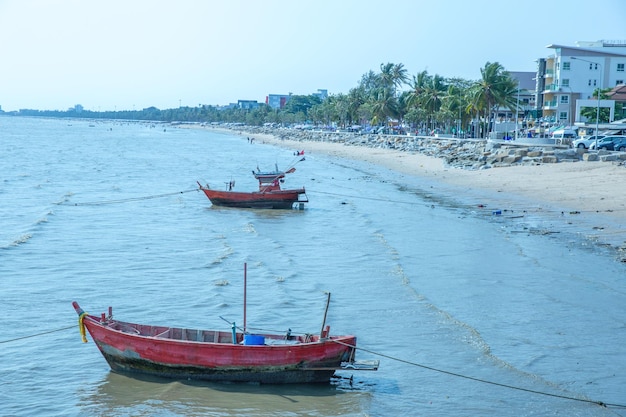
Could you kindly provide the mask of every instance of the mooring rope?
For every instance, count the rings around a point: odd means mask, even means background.
[[[601,401],[578,398],[564,395],[550,393],[511,385],[487,380],[458,373],[444,370],[395,357],[354,345],[349,344],[335,339],[328,339],[335,343],[382,357],[399,362],[429,370],[444,374],[477,382],[530,393],[534,394],[575,401],[598,405],[604,407],[621,408],[626,409],[626,405],[613,403],[606,403]],[[40,336],[75,328],[74,325],[53,330],[42,332],[35,334],[0,341],[0,344],[7,343]],[[82,322],[83,315],[79,319],[79,327]],[[81,336],[85,336],[83,334],[81,328]],[[226,321],[228,320],[219,317]]]
[[[7,343],[21,340],[40,336],[65,330],[71,329],[75,328],[75,325],[73,325],[53,330],[47,331],[31,335],[24,336],[12,339],[4,340],[0,341],[0,344],[5,343]]]
[[[175,192],[163,194],[146,196],[115,200],[110,200],[91,202],[80,202],[72,204],[75,206],[91,206],[98,205],[115,204],[136,201],[153,199],[166,197],[174,195],[182,194],[194,191],[199,191],[199,188]]]
[[[318,191],[313,190],[313,191],[308,190],[306,194],[314,194],[327,195],[348,198],[352,198],[364,200],[379,201],[391,203],[409,204],[413,205],[417,204],[414,201],[394,200],[389,199],[355,195]],[[616,209],[594,210],[580,210],[565,212],[567,211],[560,211],[561,215],[569,214],[570,215],[575,215],[585,213],[609,213],[626,211],[626,208],[614,208]],[[526,207],[522,207],[514,209],[499,209],[503,212],[541,213],[549,212],[549,210],[542,209],[535,206],[530,206]],[[488,210],[494,210],[496,207],[487,207],[481,204],[481,205],[476,206],[476,208]],[[425,201],[423,204],[432,206],[432,203]],[[552,212],[559,214],[559,211],[553,210]]]
[[[384,354],[336,340],[330,339],[335,343],[339,344],[366,352],[382,357],[399,362],[448,375],[461,378],[483,383],[510,389],[541,395],[576,401],[598,405],[604,407],[626,408],[626,405],[619,404],[607,403],[600,401],[584,399],[563,395],[544,392],[496,382],[457,373],[436,368]]]

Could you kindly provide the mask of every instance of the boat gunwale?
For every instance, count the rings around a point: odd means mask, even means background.
[[[341,344],[348,340],[352,340],[357,337],[353,335],[334,335],[322,338],[318,335],[311,334],[309,335],[316,338],[308,342],[298,340],[303,336],[292,336],[298,339],[295,343],[254,345],[242,343],[243,336],[247,334],[262,336],[269,339],[278,341],[283,340],[284,336],[274,333],[245,333],[240,331],[236,332],[238,343],[202,341],[169,337],[164,337],[159,334],[155,335],[149,335],[126,331],[112,327],[111,324],[115,324],[128,327],[140,331],[134,326],[143,326],[157,328],[167,328],[165,332],[172,330],[181,330],[187,332],[199,332],[226,333],[231,334],[230,332],[217,330],[151,325],[122,321],[115,319],[108,319],[102,322],[100,317],[87,314],[83,319],[87,328],[89,329],[88,323],[99,327],[109,332],[114,332],[125,337],[130,337],[142,339],[153,339],[163,343],[179,343],[218,346],[223,346],[229,348],[266,348],[279,349],[321,345],[331,342]]]

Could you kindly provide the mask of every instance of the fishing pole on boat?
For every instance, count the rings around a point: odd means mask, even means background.
[[[219,318],[223,320],[227,323],[231,325],[231,326],[235,324],[235,322],[227,319],[221,316],[218,316]],[[242,327],[234,325],[239,330],[243,332],[245,330]]]

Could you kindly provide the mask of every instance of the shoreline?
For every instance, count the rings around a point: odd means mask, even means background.
[[[263,143],[295,150],[304,149],[306,153],[318,153],[334,157],[351,159],[368,163],[406,175],[425,179],[432,183],[437,192],[454,196],[464,194],[476,201],[497,201],[503,211],[517,212],[526,211],[531,207],[533,211],[556,215],[567,224],[579,225],[587,238],[613,246],[622,251],[626,251],[626,194],[620,191],[626,182],[626,167],[620,164],[594,161],[565,162],[501,167],[482,170],[470,170],[446,166],[444,159],[414,152],[354,145],[324,141],[285,139],[272,134],[248,131],[244,128],[235,130],[221,127],[206,126],[200,128],[238,136],[254,138],[255,143]]]

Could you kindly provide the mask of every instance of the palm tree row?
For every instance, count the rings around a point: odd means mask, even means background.
[[[318,105],[312,107],[307,115],[312,122],[328,124],[332,122],[344,127],[354,124],[383,125],[395,124],[400,125],[408,125],[416,129],[432,130],[436,128],[442,128],[448,131],[456,131],[467,125],[471,119],[487,122],[493,119],[494,112],[503,107],[515,111],[518,84],[500,64],[487,62],[481,70],[481,78],[477,81],[471,81],[458,78],[446,78],[423,71],[410,78],[402,64],[381,64],[380,73],[369,72],[363,75],[358,85],[346,94],[333,95]]]
[[[357,86],[344,93],[332,95],[322,101],[316,96],[291,96],[284,109],[274,109],[264,103],[253,109],[245,109],[234,107],[226,109],[201,104],[196,107],[184,107],[162,110],[152,107],[137,111],[96,112],[85,110],[79,104],[65,112],[55,111],[20,110],[20,114],[38,116],[131,119],[137,120],[199,122],[236,122],[251,125],[261,125],[265,123],[291,124],[298,123],[313,123],[317,125],[348,127],[353,125],[366,126],[377,126],[385,128],[408,126],[413,130],[424,132],[440,129],[446,132],[466,131],[471,121],[480,122],[482,134],[487,135],[489,124],[499,108],[515,109],[518,84],[500,64],[487,62],[481,70],[481,78],[475,81],[431,75],[424,71],[410,77],[402,64],[385,63],[380,65],[380,72],[369,71],[362,76]]]

